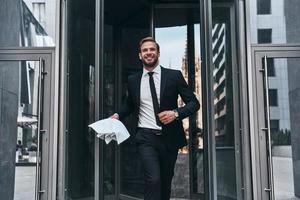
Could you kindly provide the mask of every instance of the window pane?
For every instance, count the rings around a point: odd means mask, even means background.
[[[257,14],[271,14],[271,0],[257,0]]]
[[[270,126],[271,132],[278,132],[280,129],[279,124],[279,120],[276,120],[272,119],[274,120],[270,120]]]
[[[277,89],[269,89],[269,105],[272,106],[278,106],[278,100],[277,93]]]
[[[271,77],[275,77],[276,75],[275,69],[274,60],[273,58],[267,58],[267,68],[268,76]]]
[[[259,44],[264,43],[271,43],[272,41],[272,29],[258,29],[258,42]]]

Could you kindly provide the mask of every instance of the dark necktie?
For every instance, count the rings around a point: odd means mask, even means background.
[[[160,126],[162,125],[160,121],[158,116],[159,110],[159,105],[156,91],[154,82],[153,77],[154,72],[148,72],[149,78],[149,82],[151,93],[151,95],[153,103],[154,112],[156,120],[157,125]]]

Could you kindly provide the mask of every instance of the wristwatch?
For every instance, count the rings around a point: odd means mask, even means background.
[[[179,117],[178,111],[175,109],[173,110],[176,118],[177,120]]]

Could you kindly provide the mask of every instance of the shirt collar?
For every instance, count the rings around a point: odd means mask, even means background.
[[[161,72],[161,67],[162,66],[158,65],[151,71],[155,73],[153,74],[159,74],[160,76]],[[144,68],[143,69],[143,76],[146,76],[147,75],[149,71]]]

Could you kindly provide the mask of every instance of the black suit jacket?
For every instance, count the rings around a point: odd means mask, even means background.
[[[182,124],[182,119],[186,118],[194,113],[199,109],[200,105],[191,88],[187,84],[183,77],[181,72],[177,70],[168,69],[161,67],[160,107],[160,112],[168,110],[172,110],[177,109],[179,116],[178,120],[175,120],[167,125],[163,125],[162,128],[163,138],[165,143],[170,150],[176,150],[188,144],[187,143],[184,132]],[[128,95],[126,101],[118,113],[121,121],[125,117],[132,113],[133,113],[136,119],[135,122],[136,128],[139,114],[140,98],[140,87],[141,83],[142,71],[128,77]],[[179,94],[185,104],[183,107],[178,107],[178,96]]]

